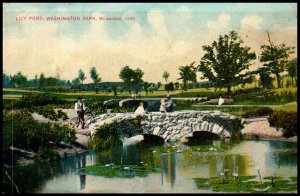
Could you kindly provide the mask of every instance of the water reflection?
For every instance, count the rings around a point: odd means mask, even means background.
[[[82,154],[84,155],[80,155],[78,159],[78,169],[84,169],[86,166],[86,154]],[[86,183],[86,175],[79,175],[80,181],[80,190],[81,190],[85,189]]]
[[[110,149],[96,152],[92,151],[67,157],[58,162],[50,163],[35,164],[14,168],[14,179],[20,190],[27,193],[33,192],[38,193],[77,193],[83,190],[86,192],[175,192],[186,192],[203,193],[204,190],[198,190],[192,178],[205,178],[215,176],[220,176],[224,169],[228,169],[230,174],[237,173],[241,176],[246,175],[257,175],[256,167],[260,167],[262,177],[270,175],[289,176],[297,176],[297,144],[293,143],[286,143],[275,141],[243,141],[228,153],[222,154],[215,152],[196,152],[188,149],[179,153],[172,149],[168,149],[165,153],[154,152],[147,147],[139,144],[125,147],[121,146],[115,146]],[[130,179],[111,178],[109,179],[99,176],[79,175],[78,170],[89,165],[113,163],[120,164],[138,164],[141,162],[150,165],[154,168],[161,168],[161,173],[151,174],[144,178],[138,177]],[[223,141],[214,141],[211,143],[215,146],[224,145]]]
[[[175,150],[167,149],[167,153],[162,154],[162,186],[164,183],[164,178],[167,183],[171,185],[172,189],[174,186],[174,185],[176,177],[176,152]]]

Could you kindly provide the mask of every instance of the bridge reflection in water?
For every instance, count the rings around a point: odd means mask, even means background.
[[[171,187],[174,187],[174,185],[176,177],[176,151],[169,149],[167,149],[167,153],[163,153],[162,156],[162,184],[164,187],[164,178],[167,183],[171,185]]]
[[[250,163],[249,156],[245,155],[234,154],[230,154],[219,157],[220,158],[204,159],[200,160],[198,155],[185,156],[184,153],[179,153],[172,149],[168,149],[166,153],[163,153],[161,157],[162,161],[162,170],[161,183],[163,187],[170,188],[174,189],[174,186],[180,186],[181,182],[176,182],[176,174],[181,176],[185,176],[194,178],[199,177],[207,178],[217,176],[224,172],[224,169],[228,169],[229,174],[237,173],[241,176],[250,175]],[[188,159],[185,157],[189,157]]]
[[[98,193],[109,192],[131,192],[135,193],[141,190],[145,192],[153,192],[156,190],[159,192],[185,192],[198,191],[193,178],[206,178],[220,175],[225,169],[229,169],[234,172],[238,171],[239,175],[257,175],[256,167],[260,167],[261,177],[276,175],[286,178],[293,176],[297,176],[297,162],[298,158],[297,144],[291,142],[269,141],[243,141],[226,154],[220,154],[213,152],[206,153],[192,151],[188,149],[179,153],[175,149],[171,149],[162,154],[160,150],[155,151],[151,148],[140,145],[134,145],[124,149],[122,145],[111,149],[96,152],[92,151],[76,154],[63,158],[58,162],[44,162],[9,168],[4,164],[4,169],[10,174],[13,168],[14,180],[21,192],[36,193],[63,193],[88,192]],[[162,173],[151,174],[146,177],[136,177],[132,179],[122,179],[116,178],[108,179],[96,176],[86,176],[78,174],[78,169],[90,165],[113,163],[120,164],[123,156],[123,164],[138,164],[141,162],[147,163],[155,168],[161,168]],[[220,145],[220,141],[215,141],[212,145],[216,146]]]

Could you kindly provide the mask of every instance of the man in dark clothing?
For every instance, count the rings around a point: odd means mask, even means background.
[[[165,108],[167,112],[173,112],[175,108],[176,105],[173,100],[172,100],[170,95],[168,94],[165,100]]]

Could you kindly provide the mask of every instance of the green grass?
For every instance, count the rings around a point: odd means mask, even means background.
[[[297,93],[297,87],[292,87],[288,88],[284,88],[265,90],[249,92],[246,94],[241,94],[237,96],[233,97],[235,105],[279,105],[287,103],[285,100],[281,100],[273,101],[272,100],[266,101],[263,96],[267,93],[273,92],[279,94],[284,92],[288,92]],[[168,94],[174,97],[213,97],[217,98],[220,96],[224,97],[226,94],[225,88],[217,91],[213,88],[198,88],[196,89],[190,89],[186,91],[178,90],[169,92],[165,91],[155,91],[147,95],[144,91],[140,93],[141,97],[143,98],[150,97],[148,98],[160,97],[164,97]],[[127,98],[131,97],[131,93],[125,92],[118,92],[117,96],[114,95],[113,92],[109,93],[100,92],[96,93],[93,91],[89,91],[73,92],[67,91],[69,92],[49,92],[50,95],[55,95],[59,99],[67,100],[71,101],[77,99],[78,96],[81,96],[85,99],[105,99],[120,98],[124,97]],[[38,92],[27,90],[7,88],[3,88],[3,95],[27,95],[30,93],[36,93]],[[284,110],[289,110],[293,111],[295,108],[291,106],[282,108],[280,109]],[[235,88],[234,87],[233,92],[234,92],[238,89],[243,89],[239,86]],[[246,91],[251,85],[242,88]],[[11,99],[6,97],[5,99]]]

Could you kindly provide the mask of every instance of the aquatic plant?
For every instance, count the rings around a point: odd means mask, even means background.
[[[151,173],[161,173],[160,168],[154,168],[151,166],[142,162],[138,165],[117,165],[113,164],[97,165],[91,165],[81,169],[79,172],[80,175],[90,175],[101,176],[110,178],[114,177],[121,178],[132,178],[137,176],[140,177],[145,177],[149,175]]]
[[[264,177],[265,181],[262,185],[260,182],[253,180],[258,176],[253,175],[251,176],[237,176],[239,177],[232,176],[228,176],[227,180],[224,181],[224,178],[217,177],[205,178],[194,178],[196,185],[199,189],[210,189],[215,192],[229,192],[248,193],[273,192],[271,193],[282,192],[291,192],[297,190],[297,177],[290,177],[290,180],[282,180],[282,178],[277,176],[272,176]]]

